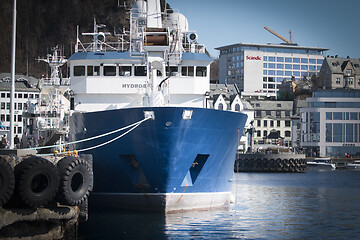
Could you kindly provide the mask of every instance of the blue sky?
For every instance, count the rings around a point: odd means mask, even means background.
[[[178,10],[187,17],[189,24],[189,30],[195,30],[199,36],[198,41],[206,45],[207,49],[213,57],[217,57],[220,53],[213,48],[236,43],[257,43],[261,44],[272,43],[281,43],[282,41],[264,29],[264,26],[267,26],[287,39],[289,39],[289,31],[292,30],[294,42],[302,46],[320,47],[329,49],[324,55],[337,55],[340,57],[360,58],[360,16],[358,12],[360,9],[360,0],[248,0],[167,0],[171,7]]]

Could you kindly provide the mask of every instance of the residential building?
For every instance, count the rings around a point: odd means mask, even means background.
[[[207,100],[207,107],[222,110],[227,110],[237,112],[241,112],[247,115],[248,117],[244,127],[244,131],[241,133],[239,133],[241,137],[239,143],[239,151],[246,152],[251,144],[251,137],[248,130],[252,128],[251,123],[254,119],[254,110],[248,101],[241,99],[236,85],[232,84],[210,84],[210,90],[209,97]]]
[[[326,57],[323,63],[321,70],[319,74],[319,82],[327,89],[335,89],[340,88],[345,89],[343,88],[350,89],[360,89],[360,59],[343,58],[333,57]]]
[[[300,145],[304,148],[307,156],[322,157],[342,157],[346,154],[360,154],[360,139],[359,135],[360,123],[360,91],[348,89],[334,89],[332,90],[321,90],[313,92],[312,97],[306,99],[308,107],[300,109],[301,115],[301,141]]]
[[[293,105],[293,101],[273,101],[251,100],[250,103],[253,106],[255,114],[254,119],[254,125],[255,129],[254,138],[255,144],[270,144],[286,146],[291,146],[291,134]]]
[[[318,74],[323,63],[323,52],[329,49],[324,48],[299,46],[296,44],[247,44],[239,43],[215,48],[220,51],[219,62],[219,83],[236,84],[240,91],[242,96],[263,96],[276,98],[279,86],[284,79],[293,79],[298,80],[306,78],[310,78],[313,74]]]

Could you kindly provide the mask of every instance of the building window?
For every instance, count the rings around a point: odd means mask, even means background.
[[[275,57],[271,56],[269,56],[268,59],[269,62],[275,62]]]
[[[352,70],[351,69],[347,69],[346,71],[346,75],[351,75],[352,74]]]
[[[269,63],[268,66],[268,68],[275,68],[275,63]]]
[[[277,58],[277,62],[284,62],[284,58],[282,57],[277,57],[276,60]]]
[[[285,127],[290,127],[291,125],[291,121],[289,120],[285,120]]]
[[[285,58],[285,62],[291,63],[292,62],[292,58],[286,57]]]
[[[18,127],[18,131],[17,132],[18,134],[22,134],[22,127]]]
[[[1,93],[1,98],[5,98],[6,94],[5,96],[5,93]]]
[[[260,127],[261,127],[261,120],[257,120],[257,126]]]
[[[342,124],[340,123],[334,123],[333,126],[333,142],[342,142],[342,132],[343,134],[342,128]]]
[[[270,120],[270,127],[274,127],[274,121],[272,120]]]
[[[308,69],[308,65],[301,65],[301,70],[307,71]]]
[[[261,117],[261,111],[256,111],[256,117]]]
[[[342,112],[334,112],[333,115],[333,120],[343,120]]]
[[[0,119],[3,123],[5,120],[5,114],[1,114],[1,117]]]
[[[284,69],[284,64],[277,64],[277,68],[280,69]]]
[[[301,63],[308,63],[308,59],[306,58],[301,58]]]
[[[267,137],[268,133],[267,135],[267,130],[264,130],[263,132],[263,136],[266,137]]]
[[[22,115],[18,115],[18,119],[17,120],[18,122],[22,122]]]
[[[278,127],[282,126],[280,124],[280,120],[277,120],[277,127]]]
[[[354,82],[352,77],[348,78],[345,79],[347,80],[345,80],[348,85],[353,85],[353,81]]]
[[[7,102],[6,105],[6,109],[10,109],[10,102]]]
[[[289,131],[285,131],[285,137],[290,137],[291,136],[291,132]]]
[[[257,132],[257,137],[261,137],[261,131],[259,129]]]
[[[285,111],[285,116],[288,117],[290,116],[290,111]]]
[[[267,127],[267,120],[264,120],[263,123],[264,127]]]
[[[1,109],[5,109],[5,102],[1,102]]]
[[[336,84],[340,85],[341,81],[340,83],[340,78],[336,78]]]
[[[326,123],[326,142],[332,142],[332,124],[330,123]]]
[[[266,116],[267,115],[271,116],[271,111],[267,110],[266,112]]]
[[[276,111],[276,115],[277,117],[281,117],[281,111]]]
[[[326,112],[326,120],[332,120],[332,112]]]
[[[223,104],[221,103],[219,103],[218,108],[218,110],[223,110]]]

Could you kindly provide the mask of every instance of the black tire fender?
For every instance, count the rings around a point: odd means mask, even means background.
[[[4,158],[0,157],[0,207],[7,203],[7,202],[11,197],[13,193],[15,186],[15,178],[14,171],[9,162],[7,162]]]
[[[57,198],[60,203],[63,204],[78,206],[87,200],[89,193],[92,189],[93,183],[93,175],[91,167],[89,163],[84,159],[79,157],[67,156],[60,160],[57,165],[60,173],[60,186],[58,196]]]
[[[30,207],[35,208],[45,205],[51,201],[55,196],[58,190],[59,184],[59,173],[55,165],[49,161],[43,158],[36,156],[32,156],[19,163],[15,168],[16,182],[19,196],[21,201]]]

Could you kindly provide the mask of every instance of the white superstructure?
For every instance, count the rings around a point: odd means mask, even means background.
[[[122,35],[118,42],[106,42],[106,33],[99,30],[105,25],[99,25],[94,22],[94,33],[86,33],[94,38],[92,44],[83,44],[78,40],[75,54],[69,58],[71,84],[71,88],[74,93],[72,109],[78,111],[97,111],[124,108],[151,106],[176,106],[205,107],[205,96],[209,89],[209,72],[212,59],[205,54],[205,47],[197,43],[197,36],[195,32],[189,31],[186,18],[181,13],[165,13],[162,17],[158,1],[136,1],[130,12],[130,32],[128,36]]]

